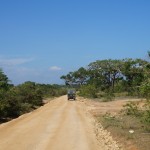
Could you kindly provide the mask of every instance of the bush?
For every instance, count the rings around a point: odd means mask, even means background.
[[[41,91],[36,87],[35,83],[29,82],[27,82],[23,84],[16,87],[10,88],[9,90],[2,93],[1,91],[0,95],[1,94],[4,96],[0,97],[0,118],[12,118],[17,117],[22,114],[30,111],[38,106],[41,106],[43,104],[42,99],[43,99],[42,96]]]
[[[43,84],[38,84],[35,86],[39,88],[38,89],[41,91],[42,95],[46,98],[49,97],[53,97],[65,95],[67,92],[67,88],[63,86],[57,85]]]
[[[25,83],[20,85],[17,87],[16,88],[17,93],[19,98],[22,103],[27,103],[32,105],[32,107],[37,106],[41,106],[42,104],[42,98],[43,100],[42,96],[43,97],[42,93],[40,89],[35,86],[37,85],[33,82],[25,82]]]
[[[20,108],[20,115],[21,115],[25,113],[27,113],[33,110],[32,105],[28,103],[21,103]]]
[[[138,118],[143,124],[145,130],[150,131],[150,101],[147,101],[143,107],[143,109],[140,109],[138,103],[133,102],[127,103],[124,107],[124,108],[123,112],[127,115],[128,115]]]
[[[105,93],[104,92],[103,99],[104,102],[112,101],[115,97],[114,93],[110,91],[109,91]]]
[[[97,91],[98,91],[96,87],[93,85],[84,85],[80,88],[79,93],[80,91],[79,95],[84,97],[97,98]]]
[[[21,103],[19,99],[17,97],[17,93],[15,91],[11,90],[9,91],[8,91],[6,96],[5,99],[6,104],[7,108],[6,106],[7,116],[10,117],[18,117],[20,115],[21,107]]]
[[[134,102],[131,102],[127,103],[127,104],[122,107],[124,107],[124,111],[126,115],[139,116],[141,113],[139,109],[138,108],[138,104]]]
[[[140,92],[143,96],[144,97],[147,99],[150,99],[150,79],[146,79],[148,80],[144,81],[140,87]]]
[[[1,69],[0,70],[0,119],[3,120],[7,120],[13,118],[30,111],[42,105],[43,105],[43,96],[58,96],[66,94],[66,88],[62,86],[57,85],[53,85],[47,84],[48,85],[42,84],[36,84],[35,82],[31,82],[29,81],[22,84],[14,87],[12,84],[9,84],[9,80],[7,76],[5,75]]]
[[[150,101],[147,101],[144,107],[145,109],[142,114],[142,116],[141,120],[145,125],[145,129],[149,131],[150,133]]]

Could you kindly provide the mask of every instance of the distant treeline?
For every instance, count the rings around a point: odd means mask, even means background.
[[[30,82],[30,81],[24,83],[17,86],[12,85],[9,80],[8,78],[0,68],[0,119],[1,121],[6,120],[8,120],[19,116],[30,111],[37,108],[42,105],[43,105],[43,99],[47,97],[53,97],[60,96],[66,94],[66,88],[65,86],[57,85],[43,84],[39,84],[34,82]]]
[[[79,93],[81,96],[97,98],[98,97],[103,97],[107,99],[111,99],[116,95],[133,96],[144,97],[148,99],[150,98],[150,62],[140,59],[132,59],[126,58],[128,59],[116,60],[109,59],[107,60],[98,60],[89,64],[88,66],[84,68],[84,67],[79,68],[77,71],[71,72],[70,72],[66,75],[61,76],[61,80],[62,78],[68,86],[75,86],[79,88]]]

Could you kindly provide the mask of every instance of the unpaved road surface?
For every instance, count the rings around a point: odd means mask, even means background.
[[[135,99],[131,98],[133,99],[121,99],[113,101],[105,102],[96,101],[88,99],[87,100],[83,99],[91,113],[96,116],[97,115],[109,113],[113,115],[115,115],[121,111],[124,107],[123,106],[128,103],[131,102],[136,102],[140,104],[142,107],[144,103],[140,100],[142,99]]]
[[[51,101],[42,107],[28,114],[26,114],[16,119],[6,123],[0,125],[0,150],[118,150],[116,145],[111,147],[104,143],[111,142],[109,141],[105,141],[106,139],[105,137],[103,142],[103,136],[99,142],[94,130],[94,126],[91,121],[91,119],[88,115],[82,102],[78,101],[68,101],[66,96],[63,96]],[[102,128],[101,131],[102,133]]]

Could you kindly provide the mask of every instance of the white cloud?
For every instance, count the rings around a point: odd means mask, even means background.
[[[12,82],[12,83],[16,85],[22,83],[26,81],[32,81],[40,83],[59,83],[63,82],[58,78],[61,76],[61,72],[62,68],[57,66],[52,66],[47,69],[35,66],[33,65],[32,67],[32,61],[35,61],[35,58],[29,57],[20,57],[2,56],[0,54],[0,68],[2,68],[4,72]],[[48,72],[51,71],[52,73]],[[26,64],[29,63],[31,64]]]
[[[48,69],[51,71],[59,71],[63,69],[57,66],[52,66]]]
[[[33,58],[0,58],[0,65],[5,66],[14,66],[23,64],[29,62],[33,61]]]

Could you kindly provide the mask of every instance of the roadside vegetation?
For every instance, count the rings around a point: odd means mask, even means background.
[[[74,86],[78,88],[80,96],[92,98],[103,98],[107,101],[111,100],[116,96],[120,95],[121,96],[136,97],[140,97],[149,99],[150,97],[150,62],[145,60],[140,59],[136,59],[126,58],[128,59],[116,60],[109,59],[107,60],[98,60],[89,64],[88,66],[84,68],[84,67],[79,68],[77,71],[71,72],[70,72],[66,75],[61,76],[61,80],[62,78],[64,80],[66,85],[70,86]]]
[[[150,144],[150,102],[148,101],[134,101],[136,102],[131,101],[133,102],[128,102],[120,112],[120,113],[114,115],[110,113],[107,113],[103,115],[100,115],[100,114],[96,116],[97,120],[103,125],[104,129],[107,129],[112,134],[114,138],[122,144],[123,144],[124,148],[128,150],[136,149],[137,150],[149,150]]]
[[[133,149],[142,150],[149,150],[150,144],[150,62],[145,60],[140,59],[136,59],[126,58],[128,59],[116,60],[109,59],[107,60],[98,60],[89,64],[86,68],[82,67],[75,71],[62,76],[61,79],[63,79],[68,86],[76,86],[79,92],[77,93],[81,96],[102,102],[106,102],[111,101],[115,99],[120,99],[135,98],[144,99],[140,102],[130,102],[126,104],[119,114],[113,115],[111,113],[107,113],[103,115],[99,113],[96,117],[101,124],[102,124],[104,128],[111,132],[114,137],[119,141],[125,145],[125,149],[129,150]],[[147,53],[150,59],[150,52]]]
[[[66,88],[65,86],[57,85],[43,84],[39,84],[34,82],[28,81],[24,83],[17,86],[12,85],[9,80],[8,78],[1,69],[0,72],[0,122],[4,122],[13,119],[11,118],[15,118],[23,114],[31,111],[43,105],[43,99],[47,98],[60,96],[66,94]]]

